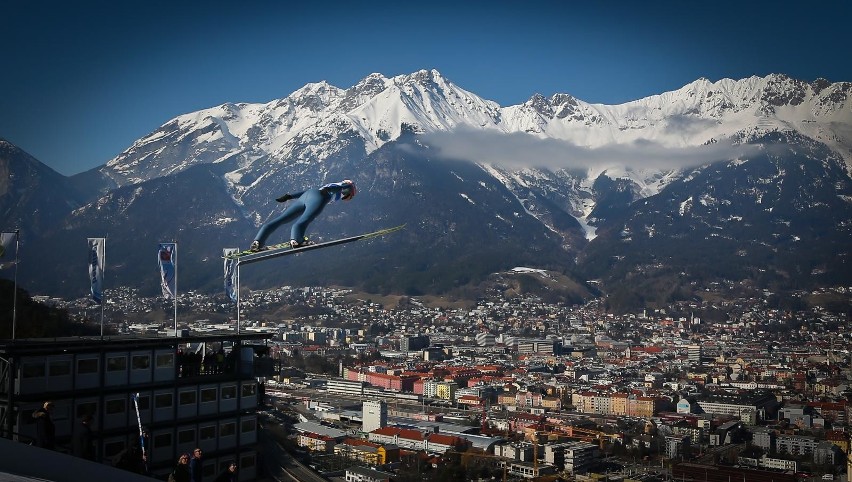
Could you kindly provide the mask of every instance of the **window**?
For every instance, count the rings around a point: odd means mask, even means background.
[[[107,358],[107,371],[110,372],[119,371],[123,371],[127,369],[127,359],[124,355],[119,357],[113,357]]]
[[[195,440],[195,429],[189,429],[187,430],[182,430],[178,432],[178,444],[180,445],[193,443]]]
[[[222,423],[220,427],[220,432],[219,436],[222,437],[233,436],[236,432],[235,423],[231,422]]]
[[[174,354],[157,354],[156,357],[156,368],[160,369],[165,368],[174,368]]]
[[[159,394],[155,395],[155,409],[160,409],[172,407],[173,403],[173,395],[170,393],[166,393],[164,394]]]
[[[222,387],[221,392],[221,397],[223,400],[232,399],[236,397],[236,386],[231,385],[233,386],[228,386]]]
[[[57,361],[53,361],[49,362],[49,376],[66,376],[70,375],[71,371],[71,362],[67,360],[61,360]]]
[[[121,399],[117,399],[115,400],[109,400],[105,402],[105,412],[107,415],[111,415],[123,413],[126,411],[126,404],[125,400]]]
[[[197,399],[196,392],[192,391],[188,391],[184,392],[180,392],[179,397],[179,405],[191,405],[195,404]]]
[[[164,448],[172,446],[172,437],[171,433],[164,433],[162,434],[154,435],[153,440],[153,444],[154,448]]]
[[[141,411],[150,409],[150,396],[146,395],[140,395],[137,400],[138,409]]]
[[[44,377],[46,373],[45,370],[45,365],[43,361],[38,363],[24,363],[22,366],[22,378],[35,378]]]
[[[256,430],[256,420],[254,419],[250,419],[248,420],[243,420],[241,423],[241,432],[244,433],[252,432]]]
[[[256,394],[256,390],[257,386],[254,384],[247,384],[242,386],[242,396],[245,397],[253,396]]]
[[[214,388],[201,389],[201,402],[204,403],[215,402],[217,399],[217,390]]]
[[[150,355],[133,355],[131,361],[133,370],[144,370],[150,368]]]
[[[241,456],[240,461],[239,468],[244,470],[255,467],[256,459],[254,455]]]
[[[77,362],[77,374],[89,374],[98,372],[99,360],[97,359],[78,359]]]
[[[79,418],[84,415],[88,414],[93,416],[98,413],[98,406],[97,402],[82,402],[77,405],[75,416]]]
[[[214,439],[216,438],[216,428],[214,424],[209,426],[204,426],[199,429],[199,439],[202,441]]]

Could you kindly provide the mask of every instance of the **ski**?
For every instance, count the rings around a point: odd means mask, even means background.
[[[404,228],[405,224],[372,232],[345,238],[303,246],[295,248],[291,248],[288,243],[273,245],[264,250],[256,252],[245,251],[224,257],[224,259],[235,259],[240,264],[247,264],[267,259],[279,257],[347,243],[355,241],[383,236],[400,230]]]

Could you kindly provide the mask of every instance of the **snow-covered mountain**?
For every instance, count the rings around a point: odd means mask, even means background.
[[[348,176],[360,184],[359,201],[316,222],[317,234],[325,236],[408,222],[412,232],[373,269],[375,279],[394,278],[381,271],[388,262],[401,270],[395,278],[409,292],[447,288],[447,283],[435,282],[435,269],[452,268],[442,277],[463,284],[464,272],[484,272],[517,262],[579,271],[581,276],[607,277],[606,258],[618,257],[632,266],[649,261],[642,256],[632,261],[625,244],[640,233],[703,232],[705,225],[726,226],[717,216],[744,220],[738,226],[762,226],[746,240],[733,233],[707,237],[770,245],[780,236],[769,227],[787,225],[784,236],[804,238],[795,232],[813,208],[831,205],[826,239],[842,235],[850,217],[852,157],[852,83],[804,82],[781,75],[712,82],[703,78],[674,91],[618,105],[589,104],[567,94],[535,95],[521,105],[501,107],[453,84],[437,71],[422,71],[390,78],[374,73],[346,90],[320,81],[267,104],[227,104],[176,117],[134,144],[103,166],[70,179],[78,189],[102,193],[68,215],[61,235],[101,229],[124,237],[122,227],[138,223],[151,227],[145,213],[170,216],[185,228],[169,231],[166,226],[144,235],[179,237],[208,225],[209,246],[198,247],[197,262],[214,261],[222,239],[250,239],[252,230],[280,208],[274,200],[280,193]],[[201,181],[215,202],[187,202]],[[809,199],[777,187],[815,185],[820,183]],[[182,208],[175,211],[162,203],[165,192]],[[719,192],[719,182],[736,189],[737,196]],[[199,279],[215,278],[211,267]],[[801,270],[820,269],[816,260]],[[785,216],[757,216],[767,210]],[[138,232],[125,240],[130,244],[140,237]],[[771,197],[776,206],[760,205]]]
[[[674,91],[619,105],[590,104],[563,93],[547,98],[537,94],[522,105],[501,107],[453,84],[436,71],[424,71],[388,78],[375,73],[345,91],[324,82],[309,84],[283,99],[263,104],[227,104],[177,117],[142,139],[98,170],[111,183],[106,186],[122,186],[173,174],[194,165],[230,161],[237,167],[229,176],[235,200],[243,198],[263,173],[283,165],[320,162],[357,143],[355,155],[366,156],[387,143],[397,141],[405,129],[418,133],[487,131],[502,134],[527,134],[539,139],[565,141],[564,158],[538,163],[549,168],[542,172],[535,160],[474,158],[470,159],[493,168],[493,173],[520,195],[525,185],[547,179],[558,185],[571,184],[572,193],[562,196],[572,214],[587,226],[598,220],[588,218],[596,206],[591,186],[602,173],[613,179],[629,179],[637,198],[653,195],[677,177],[682,159],[669,165],[641,161],[646,154],[636,154],[637,161],[626,161],[632,150],[658,152],[668,150],[689,160],[686,150],[717,143],[739,143],[775,131],[792,131],[825,144],[842,156],[852,172],[851,83],[830,83],[820,78],[810,84],[781,75],[712,82],[703,78]],[[572,162],[571,156],[599,155],[595,162]],[[481,140],[471,135],[471,143]]]

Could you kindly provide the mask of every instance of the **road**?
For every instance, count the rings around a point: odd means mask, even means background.
[[[295,482],[327,482],[329,481],[302,464],[287,452],[279,441],[279,437],[284,437],[283,433],[279,434],[280,429],[276,427],[263,427],[258,432],[258,449],[261,455],[263,470],[266,476],[258,479],[258,481]]]

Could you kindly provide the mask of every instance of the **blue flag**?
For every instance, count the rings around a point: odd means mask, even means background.
[[[101,304],[103,299],[103,278],[105,250],[105,238],[88,238],[89,256],[89,277],[91,284],[91,292],[92,298],[96,303]]]
[[[175,299],[176,295],[176,243],[160,243],[158,250],[158,257],[161,279],[162,294],[165,299]]]

